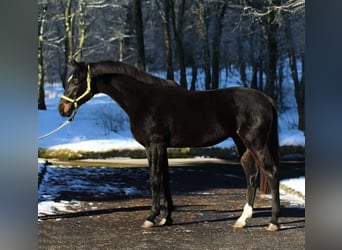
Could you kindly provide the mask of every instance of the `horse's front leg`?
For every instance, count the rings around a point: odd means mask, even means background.
[[[163,213],[163,217],[159,224],[161,226],[167,226],[172,224],[173,222],[171,215],[174,209],[171,192],[169,186],[169,173],[168,168],[169,168],[168,164],[167,151],[166,153],[166,157],[164,157],[164,161],[165,161],[162,166],[162,184],[164,192],[164,198],[165,212]]]
[[[146,219],[142,226],[144,228],[152,228],[155,224],[155,219],[160,213],[160,199],[161,181],[163,164],[165,161],[166,156],[167,158],[166,151],[166,146],[162,143],[152,143],[146,147],[146,152],[150,169],[150,180],[152,196],[152,203],[151,210],[149,215]]]

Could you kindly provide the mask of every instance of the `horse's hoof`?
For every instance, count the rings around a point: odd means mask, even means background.
[[[236,221],[234,225],[233,224],[233,228],[242,228],[246,227],[246,223],[244,222]]]
[[[159,221],[159,226],[168,226],[172,225],[173,222],[172,219],[162,218],[160,222]]]
[[[271,223],[265,228],[266,231],[275,232],[273,231],[278,231],[279,230],[279,226],[275,224]]]
[[[155,224],[155,223],[148,220],[145,220],[141,227],[147,229],[148,229],[152,228]]]

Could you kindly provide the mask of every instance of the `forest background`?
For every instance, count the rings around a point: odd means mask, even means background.
[[[239,72],[240,78],[239,85],[260,90],[277,100],[279,113],[287,110],[284,100],[283,86],[286,72],[290,72],[293,85],[298,114],[298,129],[305,131],[305,63],[305,0],[229,0],[225,1],[201,0],[196,1],[174,0],[118,0],[114,1],[104,0],[62,0],[58,1],[38,0],[38,109],[46,109],[44,97],[44,84],[64,83],[70,71],[68,63],[73,57],[80,61],[91,62],[101,60],[115,60],[129,63],[149,72],[165,72],[165,78],[175,80],[175,74],[179,74],[179,83],[182,87],[193,90],[206,90],[226,87],[225,83],[232,72]],[[222,79],[223,74],[226,79]]]

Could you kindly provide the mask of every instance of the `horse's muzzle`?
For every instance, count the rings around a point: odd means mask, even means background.
[[[72,113],[74,105],[71,103],[64,100],[61,100],[58,107],[59,112],[61,116],[66,117],[70,117]]]

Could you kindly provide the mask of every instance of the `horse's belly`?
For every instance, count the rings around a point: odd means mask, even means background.
[[[228,132],[221,129],[215,128],[217,129],[203,129],[203,130],[194,128],[194,129],[176,131],[172,132],[171,130],[170,139],[170,147],[200,147],[211,146],[216,144],[226,139],[230,136]]]

